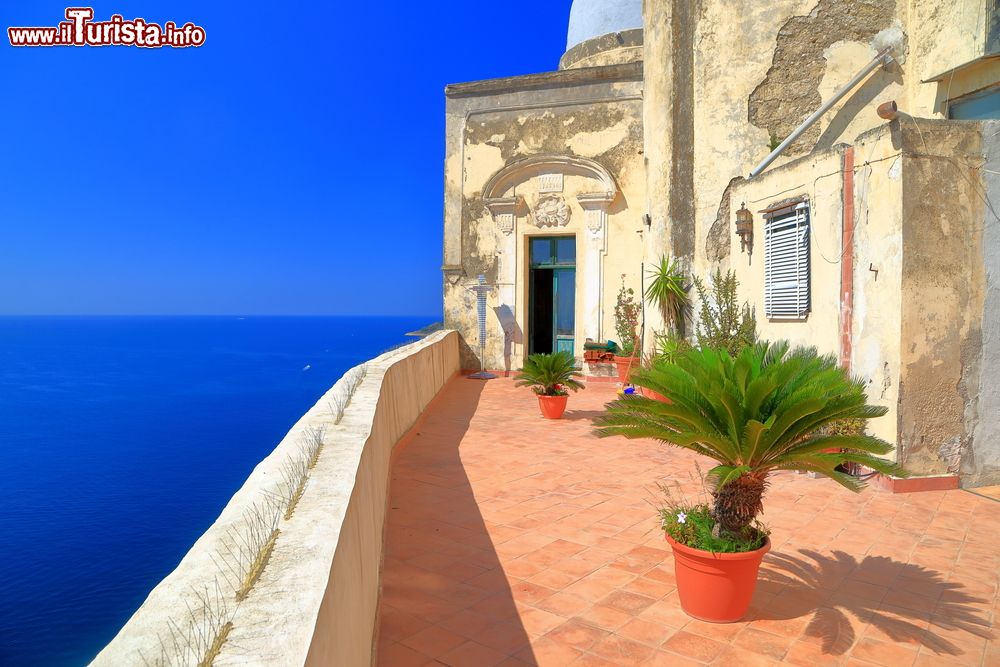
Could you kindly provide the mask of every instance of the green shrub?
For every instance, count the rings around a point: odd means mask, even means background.
[[[728,351],[730,355],[738,355],[745,348],[753,345],[757,342],[756,319],[748,303],[739,304],[737,297],[738,281],[734,272],[730,270],[724,277],[719,269],[711,277],[711,289],[706,288],[705,284],[696,276],[694,280],[700,302],[699,316],[696,325],[696,334],[697,344],[702,347]]]
[[[641,306],[635,300],[635,291],[631,288],[626,288],[623,274],[622,279],[622,285],[617,296],[615,311],[615,326],[621,350],[621,356],[630,357],[636,353],[637,333],[641,310]]]

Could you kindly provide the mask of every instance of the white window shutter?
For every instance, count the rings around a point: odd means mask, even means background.
[[[801,319],[806,317],[810,310],[809,211],[807,203],[801,203],[789,210],[782,211],[765,221],[765,313],[768,318],[788,318]]]

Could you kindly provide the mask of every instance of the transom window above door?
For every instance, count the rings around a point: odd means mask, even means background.
[[[574,266],[576,262],[576,240],[574,236],[556,237],[534,238],[530,239],[530,263],[532,267]]]

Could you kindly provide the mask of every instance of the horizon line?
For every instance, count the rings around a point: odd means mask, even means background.
[[[426,317],[444,320],[440,314],[425,314],[409,313],[399,314],[343,313],[338,314],[324,313],[0,313],[0,318],[63,317],[93,317],[97,318],[130,317],[142,318],[165,317],[191,318],[200,317],[235,318],[266,317],[274,318],[283,317],[315,318],[324,317],[359,317],[422,318]]]

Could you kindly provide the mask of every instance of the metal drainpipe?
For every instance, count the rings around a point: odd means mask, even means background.
[[[638,356],[641,360],[644,353],[645,329],[646,325],[645,302],[645,285],[644,281],[645,275],[644,262],[640,262],[640,292],[641,314],[641,321],[639,345]]]
[[[828,110],[849,92],[869,74],[880,66],[886,65],[893,60],[890,55],[891,47],[886,47],[867,65],[829,100],[824,103],[800,125],[776,148],[760,163],[750,172],[749,178],[753,178],[758,175],[772,163],[785,149],[808,129]]]

